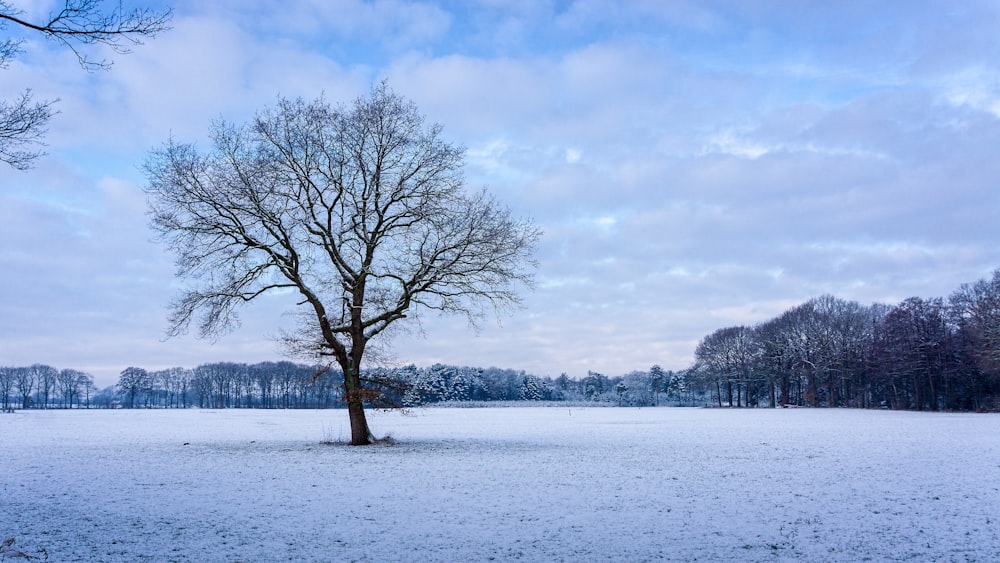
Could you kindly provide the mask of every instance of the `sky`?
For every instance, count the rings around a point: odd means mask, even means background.
[[[1000,7],[988,1],[812,2],[765,0],[701,1],[410,1],[390,0],[215,1],[125,2],[173,10],[172,28],[123,56],[95,46],[87,55],[115,63],[109,71],[85,72],[65,46],[26,34],[23,53],[0,72],[0,99],[10,100],[29,87],[37,99],[59,99],[46,137],[47,153],[26,173],[0,166],[0,366],[42,363],[91,372],[99,386],[111,385],[128,365],[156,369],[218,361],[253,362],[284,359],[274,337],[294,320],[278,299],[263,299],[241,310],[241,328],[213,342],[189,336],[166,339],[168,303],[185,285],[175,277],[173,258],[148,227],[142,166],[149,153],[171,138],[205,147],[212,120],[245,121],[283,96],[348,103],[383,79],[465,150],[468,189],[486,187],[518,216],[531,218],[545,232],[538,246],[537,288],[523,293],[524,309],[473,330],[464,319],[429,314],[391,341],[392,362],[514,368],[545,376],[619,375],[658,364],[669,370],[687,368],[699,340],[720,327],[763,322],[823,293],[862,303],[896,303],[908,297],[944,297],[1000,267],[1000,157]],[[40,21],[58,5],[55,0],[15,0],[26,16]]]

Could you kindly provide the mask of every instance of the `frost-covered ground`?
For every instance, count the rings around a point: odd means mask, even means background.
[[[0,538],[17,537],[17,546],[28,551],[45,548],[53,561],[472,561],[524,559],[535,561],[850,561],[873,560],[1000,561],[1000,416],[845,410],[775,410],[552,408],[438,409],[372,414],[373,431],[394,436],[397,444],[362,448],[320,445],[324,439],[347,438],[345,411],[24,411],[0,416]]]

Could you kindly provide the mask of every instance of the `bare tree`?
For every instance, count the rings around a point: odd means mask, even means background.
[[[170,334],[182,333],[198,314],[201,337],[217,336],[234,325],[237,307],[275,289],[299,294],[300,329],[286,338],[297,350],[333,360],[341,368],[354,445],[372,443],[363,405],[376,399],[377,388],[362,379],[361,364],[370,343],[384,338],[388,328],[423,309],[465,315],[473,324],[491,310],[498,314],[519,303],[516,285],[533,283],[532,251],[540,233],[530,221],[518,219],[485,192],[467,193],[461,173],[464,150],[442,140],[440,125],[427,126],[414,105],[392,92],[384,82],[349,106],[332,107],[324,101],[280,100],[276,108],[264,110],[244,127],[221,122],[212,125],[213,150],[202,155],[193,145],[170,142],[150,156],[146,164],[152,224],[177,258],[178,275],[198,282],[199,288],[188,291],[173,303]]]
[[[70,369],[64,369],[59,371],[56,377],[56,383],[62,395],[63,408],[72,408],[75,399],[79,404],[79,395],[88,375],[78,370]]]
[[[14,387],[16,368],[4,366],[0,366],[0,412],[5,412],[13,409],[10,402],[11,393]]]
[[[102,9],[103,0],[65,0],[60,9],[51,13],[45,22],[33,22],[25,19],[22,11],[17,9],[7,0],[0,0],[0,34],[11,23],[23,30],[38,32],[49,39],[63,44],[75,54],[81,66],[88,71],[110,68],[111,62],[104,59],[98,61],[90,58],[82,48],[89,45],[101,44],[108,47],[116,54],[128,54],[133,46],[141,44],[143,40],[167,29],[171,18],[171,10],[157,11],[146,9],[124,10],[121,3],[112,3],[110,10]],[[35,101],[29,88],[14,102],[0,101],[0,161],[20,170],[28,169],[34,160],[42,154],[40,149],[48,121],[54,113],[53,106],[57,100]],[[0,69],[6,68],[10,60],[20,53],[24,40],[8,36],[0,41]]]
[[[1000,270],[995,270],[989,279],[983,279],[971,284],[964,284],[949,297],[949,310],[951,319],[970,339],[973,360],[982,371],[994,377],[1000,374]]]
[[[33,371],[26,367],[15,368],[14,377],[14,383],[21,397],[21,408],[26,409],[31,405],[31,395],[35,382],[35,376]]]
[[[116,389],[118,394],[126,398],[126,408],[135,408],[135,399],[141,393],[147,393],[151,386],[150,376],[146,369],[135,367],[129,367],[122,371]]]
[[[89,374],[80,372],[78,383],[78,392],[83,394],[83,398],[86,408],[90,409],[90,401],[91,393],[98,390],[94,383],[93,377]],[[78,404],[79,406],[80,399],[78,395]]]
[[[34,364],[27,369],[33,373],[33,378],[36,384],[38,397],[41,401],[41,408],[48,408],[50,403],[51,394],[55,389],[59,372],[56,368],[48,365],[38,364]]]
[[[755,337],[754,329],[746,326],[736,326],[719,329],[701,340],[695,350],[696,369],[715,382],[719,406],[722,406],[722,382],[726,385],[725,391],[729,407],[733,406],[733,390],[737,392],[736,407],[742,406],[745,394],[747,407],[751,405],[751,387],[755,379],[754,370],[763,351]]]

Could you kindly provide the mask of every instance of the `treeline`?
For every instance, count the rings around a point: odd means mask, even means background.
[[[683,373],[665,371],[655,365],[649,372],[636,371],[618,378],[592,372],[579,381],[564,374],[557,378],[543,377],[512,369],[467,367],[436,364],[429,367],[406,366],[363,370],[363,379],[377,392],[370,395],[370,406],[415,406],[447,402],[552,401],[578,401],[637,406],[654,405],[669,401],[673,404],[688,404],[705,396],[688,388]],[[221,362],[201,365],[193,369],[174,368],[154,372],[132,366],[122,371],[118,384],[98,394],[93,403],[99,406],[126,408],[185,408],[191,406],[208,408],[342,408],[342,374],[336,369],[283,362],[267,362],[252,364]]]
[[[28,367],[0,367],[0,400],[3,410],[38,408],[183,408],[195,406],[206,408],[328,408],[337,406],[340,396],[338,384],[340,374],[288,362],[266,362],[252,365],[223,362],[200,365],[194,369],[176,368],[152,371],[137,367],[129,367],[122,371],[117,384],[103,389],[96,389],[92,375],[70,369],[59,370],[50,366],[38,364]]]
[[[113,389],[112,406],[126,408],[183,408],[194,406],[205,408],[329,408],[337,406],[340,399],[340,374],[330,370],[283,361],[252,364],[225,362],[203,364],[191,369],[176,367],[163,370],[150,371],[137,367],[129,367],[121,372],[118,384]]]
[[[26,367],[0,367],[0,407],[4,411],[20,408],[72,408],[76,406],[90,406],[91,394],[97,391],[92,375],[73,369],[59,370],[51,366],[39,364]]]
[[[266,362],[254,364],[221,362],[204,364],[192,369],[178,367],[162,370],[129,367],[122,371],[117,384],[101,390],[94,388],[92,376],[73,370],[60,370],[47,366],[37,365],[26,368],[0,368],[0,390],[5,411],[15,408],[189,408],[338,408],[342,406],[342,375],[336,370],[285,362]],[[665,371],[658,366],[613,377],[591,371],[579,380],[563,374],[556,378],[539,376],[512,369],[470,367],[436,364],[429,367],[409,366],[364,370],[364,379],[378,392],[371,395],[370,406],[419,406],[446,402],[467,403],[514,401],[567,401],[624,406],[681,405],[703,404],[707,401],[706,390],[698,381],[688,382],[686,372]]]
[[[436,364],[428,368],[412,366],[381,371],[381,377],[402,382],[401,405],[408,406],[446,402],[530,401],[565,401],[613,404],[624,406],[652,406],[662,404],[692,404],[704,397],[704,393],[688,386],[684,372],[666,371],[655,365],[648,371],[634,371],[622,376],[611,377],[591,371],[583,378],[575,379],[563,374],[556,378],[538,376],[511,369],[463,367]]]
[[[798,306],[769,321],[753,326],[736,326],[719,329],[699,342],[690,374],[712,388],[719,406],[793,406],[880,408],[921,410],[1000,411],[1000,269],[991,278],[963,285],[947,298],[909,298],[894,306],[879,304],[867,306],[825,295]]]

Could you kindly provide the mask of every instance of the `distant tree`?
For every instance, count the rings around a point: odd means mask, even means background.
[[[654,394],[650,380],[650,376],[649,372],[641,370],[633,370],[621,377],[621,381],[625,384],[628,390],[628,399],[627,404],[635,406],[648,406],[654,404]]]
[[[991,278],[962,286],[946,302],[940,298],[908,298],[894,307],[877,303],[867,306],[826,295],[810,300],[756,327],[731,327],[713,332],[698,344],[695,364],[686,373],[688,385],[700,389],[704,382],[715,386],[720,407],[724,398],[737,405],[756,405],[766,389],[770,404],[822,406],[872,407],[877,406],[903,409],[1000,410],[1000,294],[1000,269]]]
[[[666,382],[665,387],[668,398],[672,397],[679,401],[683,401],[688,388],[687,376],[684,371],[671,371],[666,372],[665,376]]]
[[[403,374],[406,378],[407,386],[402,398],[402,404],[405,406],[417,406],[422,404],[421,392],[417,386],[420,376],[419,372]]]
[[[51,366],[42,364],[34,364],[27,368],[33,374],[33,378],[36,386],[38,403],[44,408],[48,408],[51,399],[51,395],[55,389],[59,373],[57,369]]]
[[[192,370],[192,374],[191,385],[196,396],[199,408],[211,407],[212,387],[212,382],[210,374],[210,368],[204,365],[199,365]],[[283,407],[288,408],[286,395],[286,401]]]
[[[263,408],[274,408],[275,404],[276,370],[273,362],[264,362],[251,366],[251,372],[256,382],[260,395],[260,406]]]
[[[91,395],[98,390],[91,375],[86,373],[81,373],[78,382],[78,388],[84,402],[85,408],[90,408],[91,404]]]
[[[430,391],[433,396],[432,401],[445,401],[451,399],[451,388],[458,371],[454,366],[437,363],[430,367],[425,381],[430,385]]]
[[[463,150],[441,140],[440,126],[426,126],[416,107],[381,84],[351,106],[332,108],[325,101],[280,100],[276,108],[263,111],[246,127],[220,122],[212,127],[213,151],[203,155],[192,145],[171,142],[151,155],[146,165],[152,224],[177,257],[180,276],[198,281],[202,287],[188,291],[173,305],[170,334],[181,334],[200,313],[199,335],[206,337],[221,335],[235,324],[237,307],[273,290],[295,291],[300,298],[300,330],[285,337],[292,351],[321,363],[333,361],[340,366],[354,445],[372,443],[364,409],[374,392],[360,377],[366,350],[400,320],[428,309],[465,315],[472,323],[488,312],[501,312],[520,302],[514,286],[532,283],[532,252],[540,233],[529,221],[516,219],[485,192],[467,193],[461,173]]]
[[[171,406],[186,408],[188,405],[188,393],[192,374],[189,369],[178,367],[174,367],[169,370],[171,373],[171,381],[173,385],[172,400]]]
[[[588,370],[587,376],[583,379],[582,383],[585,399],[593,401],[600,401],[601,397],[610,385],[607,377],[602,374]]]
[[[225,408],[233,406],[233,401],[236,390],[236,384],[240,374],[248,370],[245,365],[231,362],[216,362],[218,363],[203,364],[194,369],[198,380],[199,392],[203,394],[207,400],[205,406],[216,408]]]
[[[653,365],[649,371],[649,383],[652,394],[654,406],[658,405],[660,393],[665,389],[667,384],[666,375],[661,366],[657,365]]]
[[[16,369],[12,367],[0,366],[0,410],[7,411],[12,409],[11,402],[11,394],[14,386]]]
[[[627,399],[629,388],[624,381],[619,381],[615,387],[615,391],[618,399],[618,405],[622,406]]]
[[[720,407],[723,399],[723,388],[729,406],[743,406],[743,398],[746,397],[748,407],[750,403],[751,386],[756,376],[754,370],[759,358],[760,349],[752,328],[744,326],[738,326],[719,329],[703,339],[696,348],[695,355],[698,369],[715,382]]]
[[[155,406],[167,406],[169,394],[172,387],[172,373],[168,370],[156,370],[148,373],[148,376],[150,384],[148,402]]]
[[[460,372],[468,389],[468,399],[471,400],[483,401],[490,400],[492,389],[492,383],[486,379],[482,368],[464,367]]]
[[[871,339],[871,323],[870,309],[852,301],[843,300],[830,295],[825,295],[809,301],[806,305],[810,311],[807,332],[808,341],[815,351],[813,355],[813,374],[816,379],[817,387],[822,386],[819,396],[829,407],[854,406],[859,392],[863,391],[865,371],[865,354]]]
[[[884,320],[883,327],[876,342],[877,362],[893,391],[892,400],[895,407],[904,408],[939,410],[943,405],[944,391],[950,377],[952,350],[952,340],[947,324],[942,298],[924,299],[914,297],[905,300],[891,310]]]
[[[65,408],[72,408],[74,401],[78,401],[82,385],[86,382],[88,375],[80,371],[71,369],[64,369],[58,372],[57,383],[62,399],[62,403]]]
[[[802,385],[803,365],[799,358],[804,342],[796,322],[799,318],[793,313],[787,312],[756,327],[755,333],[761,349],[758,367],[768,380],[773,405],[803,405]]]
[[[135,408],[135,401],[137,396],[141,393],[145,393],[150,387],[150,379],[149,374],[145,369],[136,367],[129,367],[121,372],[117,388],[117,393],[126,399],[125,404],[126,408]]]
[[[556,388],[561,392],[565,392],[569,391],[571,384],[571,380],[567,374],[564,371],[555,381]]]
[[[15,368],[14,377],[14,382],[21,397],[21,408],[25,409],[29,408],[31,401],[31,396],[35,383],[35,376],[33,371],[25,367]]]
[[[1000,270],[995,270],[990,278],[961,286],[948,298],[948,317],[956,329],[956,340],[965,365],[960,369],[961,381],[956,381],[958,388],[955,395],[949,395],[954,399],[954,407],[979,410],[988,407],[995,409],[1000,407]]]
[[[121,3],[114,3],[108,11],[102,8],[103,0],[65,0],[57,11],[52,12],[45,21],[32,22],[24,19],[23,11],[16,9],[9,0],[0,0],[0,33],[4,33],[10,23],[25,31],[36,32],[67,47],[76,55],[81,66],[86,70],[107,69],[111,64],[108,60],[93,61],[81,48],[86,45],[103,44],[118,54],[130,53],[130,45],[139,45],[143,40],[167,29],[171,16],[170,10],[158,11],[143,9],[124,11]],[[0,101],[0,160],[19,170],[27,169],[42,152],[37,148],[41,146],[47,123],[54,113],[55,100],[36,102],[29,88],[12,102]],[[21,52],[24,40],[7,35],[0,43],[0,69],[6,68],[10,61]]]
[[[104,408],[106,409],[111,408],[117,403],[115,386],[108,386],[96,392],[90,399],[90,403],[99,408]]]
[[[454,401],[466,401],[472,398],[473,383],[468,376],[466,370],[462,369],[456,369],[453,373],[449,382],[447,393],[447,400]]]
[[[403,398],[404,404],[412,406],[442,401],[446,399],[448,394],[448,384],[447,379],[451,368],[442,364],[435,364],[429,368],[420,370],[415,368],[407,371],[405,375],[410,378],[408,387]]]
[[[526,374],[523,370],[500,369],[494,372],[497,380],[495,399],[500,400],[518,400],[520,393],[521,385]]]
[[[539,401],[545,399],[543,387],[536,377],[527,375],[523,376],[519,394],[519,399],[529,401]]]

